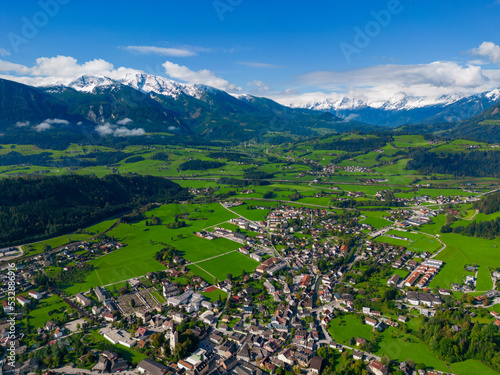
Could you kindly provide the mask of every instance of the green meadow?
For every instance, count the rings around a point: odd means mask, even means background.
[[[411,335],[406,335],[391,327],[380,334],[380,338],[378,342],[374,343],[374,354],[380,356],[385,355],[389,356],[392,360],[404,361],[410,358],[417,363],[423,362],[429,367],[433,368],[440,371],[447,371],[446,364],[433,355],[429,348],[415,337]],[[341,318],[337,317],[328,325],[328,331],[335,341],[348,345],[351,338],[362,337],[369,341],[373,340],[374,334],[371,326],[361,323],[359,316],[351,315],[346,315]]]

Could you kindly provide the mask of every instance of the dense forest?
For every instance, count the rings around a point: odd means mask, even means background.
[[[500,192],[495,193],[491,194],[485,196],[484,198],[477,202],[475,202],[473,207],[476,209],[479,209],[481,213],[487,214],[491,214],[500,211]]]
[[[243,178],[245,179],[252,180],[260,180],[271,179],[275,176],[273,175],[275,174],[262,171],[257,171],[252,168],[250,169],[244,170]]]
[[[384,147],[388,143],[393,141],[392,136],[382,135],[376,137],[359,138],[344,140],[333,140],[332,142],[324,143],[319,143],[314,146],[314,150],[337,150],[349,152],[355,152],[371,150]]]
[[[28,155],[23,155],[15,151],[12,151],[8,153],[0,156],[0,166],[4,166],[17,165],[27,164],[43,166],[50,166],[54,165],[54,161],[52,158],[52,153],[48,152],[43,152],[38,154]]]
[[[428,318],[420,317],[421,321],[415,334],[427,344],[433,352],[438,354],[440,358],[448,362],[458,362],[470,359],[474,359],[483,361],[496,369],[500,369],[500,350],[499,343],[498,328],[492,324],[485,324],[473,323],[470,316],[462,309],[457,310],[438,311],[435,317]],[[455,325],[462,329],[458,332],[455,332],[450,328]]]
[[[500,218],[497,217],[495,220],[478,222],[477,221],[473,221],[466,226],[458,226],[453,228],[448,224],[442,227],[441,230],[442,233],[456,233],[468,236],[475,237],[479,237],[488,239],[492,239],[497,236],[500,236]]]
[[[205,160],[194,159],[185,162],[179,165],[179,170],[183,171],[186,170],[200,170],[202,171],[210,169],[220,168],[224,166],[226,164],[223,162],[221,162]]]
[[[226,159],[229,161],[242,162],[246,161],[248,156],[244,154],[235,152],[227,152],[220,151],[222,152],[213,152],[209,154],[208,155],[209,158],[218,159]]]
[[[153,160],[168,161],[169,159],[169,154],[166,152],[158,152],[151,156],[152,161]]]
[[[423,174],[431,174],[435,173],[444,174],[451,174],[457,177],[466,177],[470,176],[477,177],[500,177],[500,152],[494,151],[473,151],[461,153],[449,153],[444,155],[440,155],[431,152],[423,151],[414,156],[407,164],[406,170],[417,170]]]
[[[189,192],[170,180],[151,176],[130,176],[110,175],[100,178],[85,176],[69,175],[58,177],[37,177],[6,179],[0,180],[0,232],[2,236],[0,240],[0,245],[4,245],[22,241],[26,242],[45,237],[58,235],[84,227],[113,215],[137,208],[149,202],[171,202],[188,198]]]

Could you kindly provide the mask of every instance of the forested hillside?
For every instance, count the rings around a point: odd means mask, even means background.
[[[28,242],[42,237],[53,236],[87,226],[94,222],[131,209],[152,201],[159,202],[170,202],[181,199],[185,199],[189,193],[177,184],[169,180],[157,177],[147,176],[129,176],[109,175],[101,179],[95,177],[70,175],[59,177],[32,177],[0,180],[0,233],[4,234],[0,240],[0,245],[21,241]]]
[[[457,177],[466,177],[470,176],[479,177],[500,177],[500,153],[495,151],[472,151],[464,153],[449,153],[442,156],[432,152],[426,152],[420,153],[408,162],[406,169],[411,170],[416,170],[423,174],[432,174],[436,173],[445,174],[451,174]]]

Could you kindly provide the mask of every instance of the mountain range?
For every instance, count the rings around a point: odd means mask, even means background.
[[[33,87],[11,81],[0,79],[0,130],[5,142],[22,140],[29,142],[42,138],[46,140],[55,137],[77,141],[82,134],[86,136],[121,139],[134,136],[188,138],[238,142],[252,140],[265,140],[284,141],[302,136],[314,136],[326,130],[340,132],[355,130],[366,131],[381,130],[381,126],[395,127],[406,124],[424,124],[426,126],[404,127],[407,132],[417,129],[427,132],[439,131],[443,134],[465,133],[480,139],[486,134],[492,142],[499,137],[495,114],[487,112],[500,98],[500,90],[469,96],[459,94],[433,99],[413,97],[401,93],[386,101],[372,102],[345,98],[335,101],[328,99],[284,105],[266,98],[248,95],[235,95],[209,86],[196,84],[183,84],[158,76],[145,74],[127,73],[119,79],[93,76],[83,76],[69,83]]]
[[[465,120],[475,116],[487,109],[500,100],[500,90],[498,88],[487,92],[471,95],[460,93],[442,96],[435,98],[411,96],[402,91],[385,100],[371,100],[345,97],[338,99],[331,98],[313,99],[306,100],[293,98],[281,102],[293,108],[307,108],[331,113],[341,118],[353,119],[374,125],[394,127],[408,124],[454,122]]]
[[[233,96],[224,91],[209,86],[181,84],[164,78],[145,74],[130,74],[117,81],[105,77],[83,76],[69,83],[35,87],[0,79],[0,131],[5,137],[26,136],[48,137],[57,134],[73,135],[77,133],[95,133],[102,136],[122,137],[139,135],[184,136],[202,137],[208,140],[242,141],[266,137],[307,136],[317,134],[317,129],[328,129],[336,131],[345,131],[356,127],[360,129],[372,129],[369,125],[352,122],[346,122],[331,114],[313,110],[287,107],[268,99],[246,95]]]

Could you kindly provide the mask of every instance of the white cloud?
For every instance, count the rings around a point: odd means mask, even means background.
[[[266,63],[256,62],[237,62],[238,64],[248,66],[254,68],[283,68],[283,66]]]
[[[133,120],[129,118],[125,118],[116,122],[118,123],[116,124],[121,125],[127,125],[129,123],[133,122]]]
[[[67,84],[84,75],[93,75],[101,77],[108,77],[114,79],[120,79],[128,73],[144,73],[141,71],[122,67],[115,69],[113,64],[101,59],[96,59],[80,64],[75,58],[68,56],[57,56],[52,58],[42,57],[37,59],[35,65],[31,67],[13,63],[4,60],[0,60],[0,73],[4,73],[0,77],[3,78],[34,86],[39,86],[55,84]]]
[[[39,86],[59,84],[67,84],[84,75],[92,75],[100,77],[107,77],[113,79],[120,79],[129,74],[141,74],[145,73],[144,71],[121,67],[115,69],[113,64],[101,59],[97,59],[80,64],[75,58],[67,56],[58,56],[51,58],[44,57],[36,59],[36,64],[31,67],[13,63],[4,60],[0,60],[0,78],[11,80],[25,84],[35,86]],[[203,84],[230,91],[239,91],[242,89],[217,76],[212,72],[205,69],[197,71],[193,71],[186,67],[167,61],[162,65],[167,75],[173,78],[193,84]]]
[[[67,120],[61,119],[46,119],[46,120],[39,124],[33,127],[38,132],[40,132],[53,128],[53,124],[66,125],[70,124]],[[18,126],[19,123],[15,125]]]
[[[105,124],[95,127],[95,129],[101,136],[105,136],[113,134],[116,127],[116,125],[112,125],[108,123],[105,123]]]
[[[30,121],[26,121],[24,122],[18,122],[14,125],[17,127],[25,127],[30,125]]]
[[[125,127],[118,127],[117,125],[113,125],[109,123],[105,123],[105,124],[95,127],[95,130],[102,136],[112,135],[116,137],[139,136],[145,135],[145,131],[143,128],[139,128],[129,129]]]
[[[0,48],[0,56],[7,56],[11,55],[10,51],[7,50],[3,48]]]
[[[293,92],[286,91],[279,94],[270,95],[271,98],[285,105],[306,103],[319,100],[339,100],[345,97],[374,101],[386,100],[401,92],[411,96],[424,97],[435,99],[443,95],[460,94],[473,94],[491,90],[500,86],[500,69],[489,69],[473,64],[460,64],[456,62],[444,61],[438,61],[429,64],[407,65],[381,65],[347,71],[316,71],[300,76],[298,80],[301,86],[301,94],[293,95]]]
[[[254,91],[253,89],[252,91],[260,93],[264,93],[269,92],[270,89],[268,85],[267,85],[263,82],[259,80],[255,80],[250,82],[247,84],[251,87],[255,87]]]
[[[500,46],[497,45],[492,42],[484,42],[477,48],[475,48],[470,51],[473,55],[480,56],[486,58],[491,62],[495,63],[496,64],[500,64]]]
[[[44,121],[49,124],[62,124],[67,125],[70,123],[66,120],[62,119],[48,119]]]
[[[124,127],[120,127],[120,128],[115,129],[114,136],[117,137],[140,136],[145,135],[145,131],[143,128],[139,128],[129,129]]]
[[[37,132],[41,132],[52,128],[53,126],[46,122],[42,122],[34,127]]]
[[[127,46],[123,49],[130,51],[137,52],[143,54],[155,54],[164,56],[183,57],[188,57],[197,55],[196,52],[188,49],[176,48],[170,48],[150,46]]]
[[[217,76],[212,72],[205,69],[197,71],[191,71],[188,67],[179,65],[168,61],[161,65],[165,68],[165,72],[169,77],[183,81],[192,84],[203,84],[215,87],[222,90],[233,91],[240,91],[242,89]]]
[[[466,88],[479,86],[487,82],[488,80],[480,66],[470,65],[465,67],[454,62],[442,61],[439,61],[428,64],[412,65],[382,65],[344,72],[328,71],[321,71],[304,74],[301,78],[301,82],[308,85],[315,85],[327,88],[372,86],[390,83],[404,86],[423,85],[428,85],[436,87],[461,87]]]

